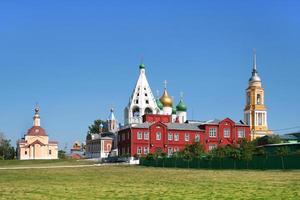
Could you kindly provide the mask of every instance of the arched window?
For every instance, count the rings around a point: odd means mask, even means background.
[[[260,105],[261,103],[261,95],[259,94],[257,94],[257,104]]]
[[[133,117],[139,117],[140,115],[140,111],[139,107],[135,107],[134,109],[133,107],[132,114],[133,112]]]
[[[153,112],[151,108],[146,108],[145,110],[145,114],[152,114]]]

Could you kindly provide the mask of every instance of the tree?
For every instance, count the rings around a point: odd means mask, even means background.
[[[284,147],[278,147],[276,151],[276,153],[279,157],[280,156],[281,159],[282,169],[285,169],[284,158],[286,156],[289,154],[289,150],[286,146]]]
[[[247,170],[249,166],[249,161],[251,161],[252,160],[255,148],[253,143],[245,140],[244,140],[242,141],[241,142],[240,148],[241,150],[241,155],[242,159],[246,161],[247,163]]]
[[[106,125],[105,127],[106,122],[100,119],[96,119],[98,120],[94,120],[94,122],[88,127],[87,138],[90,137],[90,134],[96,134],[100,132],[100,124],[104,125],[103,126],[102,130],[103,132],[107,132],[108,130]]]
[[[259,146],[269,144],[278,144],[282,142],[281,138],[277,135],[269,135],[271,136],[266,136],[258,138],[256,138],[253,142],[255,146]]]
[[[236,169],[236,161],[241,159],[241,150],[238,148],[232,147],[230,150],[229,154],[232,159],[233,157],[234,163],[234,169]]]
[[[211,152],[215,155],[215,157],[219,158],[220,168],[223,168],[223,164],[224,158],[228,155],[227,151],[227,147],[219,147],[215,149]]]
[[[58,158],[61,159],[66,159],[66,152],[63,150],[59,150],[58,153]]]
[[[14,159],[15,157],[15,151],[14,147],[10,145],[11,140],[5,138],[5,135],[2,133],[0,133],[0,158],[4,159],[2,160],[7,160]]]

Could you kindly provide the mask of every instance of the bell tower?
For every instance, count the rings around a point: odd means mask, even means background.
[[[250,79],[249,80],[248,87],[246,90],[246,105],[244,111],[244,119],[247,124],[250,125],[251,134],[251,138],[252,140],[258,137],[263,137],[261,136],[272,134],[272,133],[269,129],[268,131],[267,114],[267,109],[265,105],[265,102],[264,89],[262,86],[261,78],[259,77],[256,64],[256,52],[254,49],[253,62],[253,66],[252,75]]]

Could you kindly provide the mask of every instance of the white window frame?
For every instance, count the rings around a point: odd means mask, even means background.
[[[168,140],[171,141],[173,140],[173,133],[168,133]]]
[[[137,138],[138,140],[142,140],[143,139],[142,132],[137,132]]]
[[[161,140],[161,132],[156,132],[156,140]]]
[[[142,154],[142,147],[137,147],[137,154]]]
[[[173,148],[172,147],[168,147],[168,156],[171,156],[174,152]]]
[[[148,154],[149,152],[149,147],[144,147],[144,154]]]
[[[243,128],[239,128],[238,131],[238,138],[245,138],[245,129]]]
[[[179,141],[179,136],[180,138],[179,133],[175,133],[174,136],[174,141]]]
[[[199,134],[195,134],[195,142],[200,142],[200,135]]]
[[[144,132],[144,140],[149,140],[149,132]]]
[[[224,136],[224,138],[230,138],[230,129],[228,128],[224,128],[223,132]]]
[[[190,137],[189,133],[185,133],[185,141],[188,142],[190,138]]]
[[[209,137],[217,137],[217,128],[215,127],[211,128],[209,128]]]

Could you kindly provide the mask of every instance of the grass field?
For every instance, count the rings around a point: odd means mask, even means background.
[[[0,170],[0,199],[129,199],[235,199],[300,199],[300,171],[261,171],[201,170],[169,169],[134,166],[100,166],[100,167],[44,169]],[[54,165],[68,165],[72,164],[77,165],[76,161],[65,161],[61,163],[57,160]],[[39,165],[39,162],[29,162],[24,165],[20,162],[16,162],[20,166],[24,166]],[[15,166],[11,163],[0,163],[0,168],[4,166]],[[44,160],[43,166],[47,164]]]

